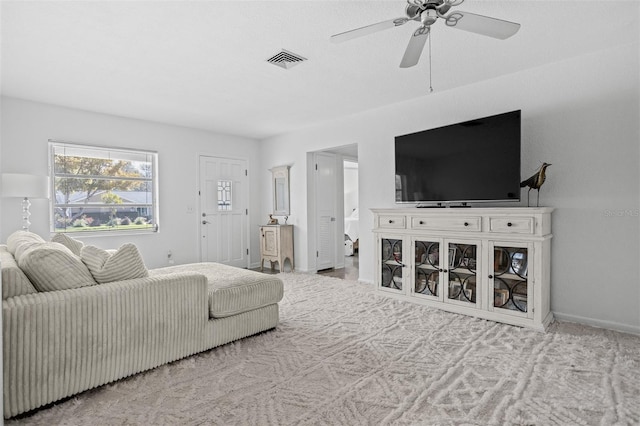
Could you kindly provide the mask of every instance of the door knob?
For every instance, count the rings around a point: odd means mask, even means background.
[[[206,213],[203,212],[202,215],[202,217],[206,217]]]
[[[209,224],[211,222],[204,220],[202,222],[203,225]]]

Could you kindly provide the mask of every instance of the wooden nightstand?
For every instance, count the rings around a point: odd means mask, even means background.
[[[271,269],[274,270],[274,262],[278,262],[280,272],[284,272],[284,264],[287,258],[289,260],[291,271],[294,271],[293,229],[293,225],[262,225],[260,229],[261,271],[263,270],[264,260],[270,261]]]

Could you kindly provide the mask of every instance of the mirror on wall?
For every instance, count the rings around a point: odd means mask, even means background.
[[[271,169],[274,195],[274,209],[273,214],[275,215],[286,216],[290,214],[289,199],[290,201],[289,192],[289,166],[279,166]]]

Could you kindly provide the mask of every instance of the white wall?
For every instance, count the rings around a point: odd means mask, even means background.
[[[558,318],[640,333],[640,231],[639,116],[639,45],[635,42],[623,47],[570,59],[449,91],[438,92],[410,101],[366,112],[323,125],[272,138],[261,146],[262,157],[268,166],[284,163],[293,163],[291,205],[298,233],[296,237],[296,262],[304,269],[309,263],[310,251],[305,243],[307,189],[305,152],[358,143],[360,210],[360,280],[372,282],[374,277],[373,241],[371,208],[394,207],[394,136],[517,109],[522,109],[522,178],[529,177],[543,161],[553,163],[541,192],[541,206],[554,206],[552,252],[552,309]]]
[[[122,243],[134,241],[140,249],[148,267],[167,266],[167,251],[171,250],[176,264],[199,261],[198,209],[197,186],[198,155],[203,154],[247,159],[249,171],[259,169],[258,142],[254,140],[150,122],[123,118],[4,97],[1,100],[1,172],[21,172],[39,174],[48,174],[48,138],[73,142],[159,151],[159,170],[160,232],[156,234],[118,236],[80,237],[84,242],[106,248],[118,248]],[[4,241],[11,232],[21,228],[20,200],[4,199],[0,208],[0,241]],[[32,200],[31,230],[45,237],[49,236],[49,213],[47,200]],[[257,227],[260,208],[250,202],[250,254],[255,263],[259,258]],[[261,185],[258,173],[251,173],[249,200],[256,200]],[[187,206],[194,207],[195,213],[187,213]]]

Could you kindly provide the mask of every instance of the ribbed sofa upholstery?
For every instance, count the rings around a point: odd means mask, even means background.
[[[148,277],[62,290],[10,295],[3,300],[3,319],[4,417],[9,418],[72,395],[193,354],[275,327],[278,322],[278,302],[282,297],[282,282],[276,277],[263,275],[269,284],[261,290],[270,294],[269,298],[249,294],[249,305],[232,315],[216,318],[210,316],[212,293],[217,286],[194,264],[194,273],[186,266],[158,273],[151,272]],[[249,287],[253,288],[259,273],[235,268],[239,274],[249,277]],[[209,263],[209,269],[221,268],[228,274],[234,268]],[[231,308],[237,310],[238,300],[231,300]],[[3,278],[14,276],[5,271]]]
[[[165,274],[187,272],[197,272],[207,277],[209,284],[208,298],[209,302],[209,317],[214,318],[221,318],[230,316],[269,305],[281,299],[283,295],[283,287],[279,285],[280,279],[275,276],[261,274],[211,262],[201,262],[203,263],[180,265],[155,269],[148,272],[153,276]]]

